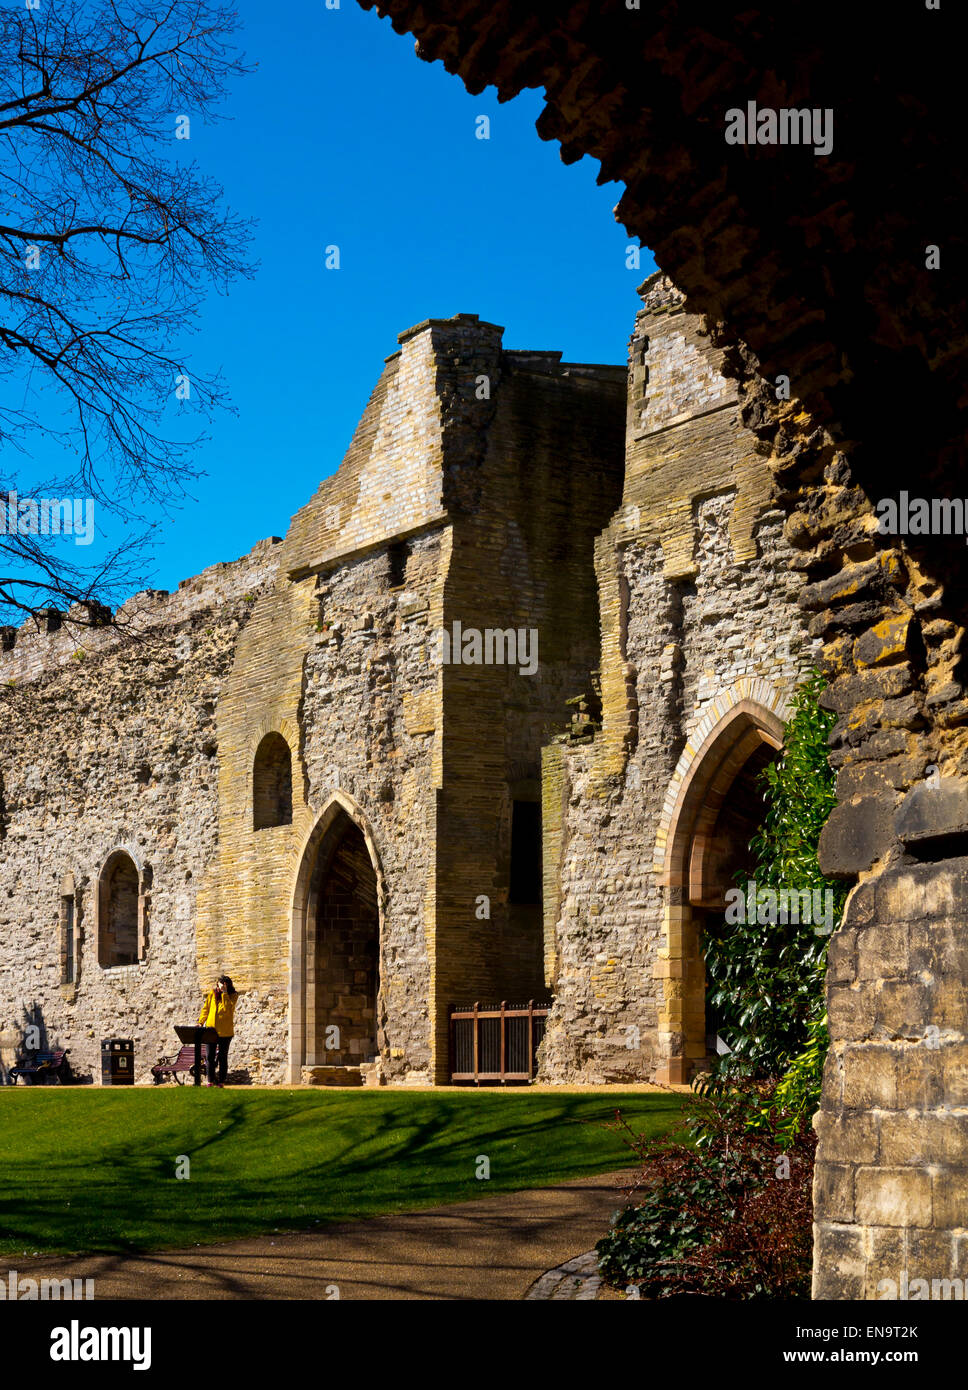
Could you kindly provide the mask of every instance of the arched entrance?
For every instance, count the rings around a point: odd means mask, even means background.
[[[301,1066],[357,1066],[378,1055],[379,957],[382,883],[372,839],[358,809],[340,794],[319,817],[303,853],[294,893],[291,1001],[292,1032],[290,1062],[291,1080],[298,1080]]]
[[[674,1084],[688,1082],[707,1057],[706,979],[701,947],[701,931],[705,914],[722,912],[735,871],[749,865],[748,844],[762,817],[763,805],[756,776],[781,748],[784,728],[782,697],[762,680],[742,682],[714,702],[692,734],[668,789],[657,839],[654,866],[665,889],[664,937],[655,969],[664,991],[659,1010],[659,1043],[664,1059],[656,1078]]]

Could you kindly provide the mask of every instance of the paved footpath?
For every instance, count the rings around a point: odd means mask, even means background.
[[[590,1250],[606,1231],[611,1214],[622,1204],[633,1173],[625,1171],[564,1182],[552,1187],[490,1197],[444,1207],[324,1227],[309,1233],[269,1235],[216,1245],[141,1255],[89,1255],[80,1257],[8,1258],[22,1278],[94,1278],[95,1299],[326,1299],[336,1284],[341,1299],[520,1300],[543,1274]]]

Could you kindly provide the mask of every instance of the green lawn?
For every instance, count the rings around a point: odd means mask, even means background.
[[[340,1091],[214,1091],[185,1087],[157,1090],[29,1088],[0,1090],[0,1255],[160,1249],[444,1204],[632,1166],[633,1157],[617,1135],[603,1127],[619,1106],[635,1130],[657,1135],[676,1126],[684,1098],[673,1093],[584,1093]],[[179,1154],[190,1157],[190,1180],[174,1177]],[[474,1177],[479,1155],[490,1159],[489,1180]]]

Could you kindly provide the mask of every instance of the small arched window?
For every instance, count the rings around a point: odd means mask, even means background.
[[[290,746],[280,734],[273,732],[266,735],[259,744],[255,757],[253,773],[253,830],[292,824],[292,760]]]
[[[104,968],[137,964],[141,954],[145,935],[144,918],[144,896],[141,874],[131,857],[123,851],[118,851],[110,856],[101,873],[98,888],[98,963]]]

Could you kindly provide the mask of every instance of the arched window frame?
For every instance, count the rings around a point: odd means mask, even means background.
[[[110,852],[104,861],[98,875],[95,903],[95,939],[97,943],[98,966],[104,971],[131,967],[145,961],[147,956],[149,908],[151,880],[151,869],[128,845],[118,845]],[[108,925],[110,913],[110,897],[111,881],[115,870],[123,858],[129,859],[137,872],[138,884],[137,913],[137,954],[136,961],[122,964],[106,965],[103,958],[104,953],[102,936]]]
[[[252,755],[250,809],[252,821],[252,828],[254,832],[292,825],[295,806],[294,764],[292,745],[284,733],[277,729],[269,729],[262,733]],[[267,746],[284,746],[288,757],[288,801],[287,812],[277,819],[265,819],[260,812],[260,760],[265,759]]]
[[[745,678],[722,693],[706,707],[690,735],[666,794],[655,841],[653,869],[665,895],[662,939],[654,971],[662,992],[657,1015],[661,1059],[656,1079],[665,1083],[686,1084],[705,1055],[705,970],[699,945],[697,911],[704,896],[706,837],[721,804],[749,757],[764,743],[778,753],[782,747],[787,705],[782,693],[760,678]]]

